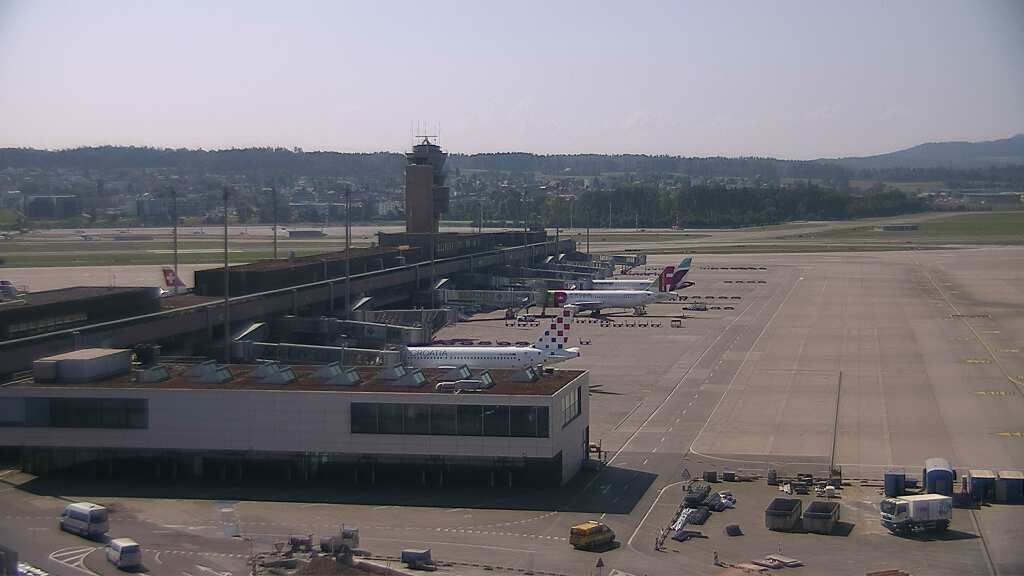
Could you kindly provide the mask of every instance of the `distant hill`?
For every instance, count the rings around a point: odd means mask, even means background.
[[[897,168],[955,168],[962,169],[1005,164],[1017,164],[1024,165],[1024,133],[1005,139],[976,142],[963,141],[927,143],[894,152],[872,156],[831,159],[822,159],[821,162],[834,163],[855,170]]]

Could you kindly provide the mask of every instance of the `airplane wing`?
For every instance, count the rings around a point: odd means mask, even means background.
[[[581,302],[575,302],[571,305],[579,309],[587,310],[601,308],[607,308],[608,306],[599,301],[583,301]]]

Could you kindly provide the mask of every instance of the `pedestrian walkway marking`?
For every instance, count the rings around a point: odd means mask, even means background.
[[[1015,391],[1003,390],[986,390],[982,391],[977,391],[976,394],[983,396],[1010,396],[1015,395]]]
[[[1001,437],[1014,438],[1024,438],[1024,432],[1018,431],[1011,432],[999,432],[994,434]]]
[[[992,362],[988,359],[980,358],[971,358],[964,360],[969,364],[989,364]]]

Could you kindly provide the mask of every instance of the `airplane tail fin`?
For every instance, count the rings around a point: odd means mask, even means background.
[[[173,290],[187,287],[178,276],[172,267],[168,266],[164,266],[162,269],[165,288]]]
[[[675,269],[671,277],[668,287],[668,291],[675,291],[686,287],[684,284],[684,279],[690,270],[692,262],[692,257],[688,256],[683,259]]]
[[[571,329],[576,310],[575,306],[565,306],[559,310],[558,314],[552,318],[541,318],[542,323],[548,323],[535,342],[534,347],[553,355],[557,355],[562,351],[568,349],[569,333]]]
[[[665,292],[670,291],[673,275],[675,270],[675,266],[666,266],[658,277],[653,281],[649,289],[655,288],[655,284],[659,292]]]

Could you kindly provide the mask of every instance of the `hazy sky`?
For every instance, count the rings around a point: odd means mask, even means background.
[[[697,155],[762,155],[797,158],[874,154],[929,141],[993,139],[1024,132],[1024,0],[724,2],[399,1],[92,1],[0,0],[0,146],[64,147],[103,144],[197,147],[281,146],[344,151],[402,150],[410,144],[411,127],[440,125],[442,144],[451,151],[616,152]]]

